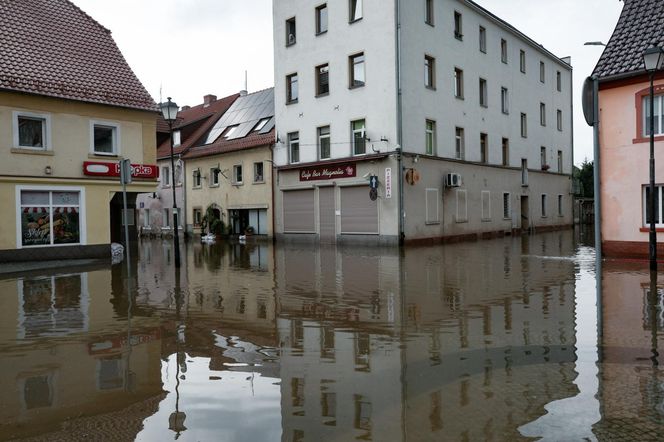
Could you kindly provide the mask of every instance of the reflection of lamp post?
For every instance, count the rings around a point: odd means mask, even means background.
[[[657,271],[657,250],[655,208],[655,170],[654,147],[654,77],[656,72],[661,68],[664,61],[664,50],[660,47],[650,47],[644,52],[643,57],[645,68],[649,75],[650,83],[650,92],[649,101],[650,115],[649,122],[650,144],[650,156],[649,165],[650,173],[649,194],[650,192],[648,203],[650,215],[649,248],[650,270]]]
[[[175,386],[176,396],[175,411],[169,415],[169,429],[176,433],[175,439],[178,439],[181,433],[188,429],[184,425],[187,414],[179,410],[179,400],[180,396],[179,392],[180,378],[180,342],[184,340],[184,325],[180,323],[181,310],[182,304],[182,296],[180,282],[180,272],[176,270],[174,294],[176,305],[176,352],[175,356],[176,368],[176,388]],[[184,353],[181,361],[185,364],[186,356]]]
[[[177,104],[171,101],[171,97],[167,97],[167,102],[159,104],[163,117],[169,126],[171,171],[172,180],[171,180],[173,199],[173,205],[172,203],[173,213],[174,243],[175,247],[175,266],[176,268],[180,267],[179,229],[176,195],[175,168],[174,155],[174,143],[172,126],[174,121],[176,120],[179,108],[178,108]]]

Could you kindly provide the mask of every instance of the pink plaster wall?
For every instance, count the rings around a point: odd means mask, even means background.
[[[642,185],[649,182],[649,142],[633,144],[633,140],[636,136],[637,112],[635,104],[635,97],[638,92],[649,86],[647,82],[600,91],[600,100],[601,192],[602,204],[601,217],[603,241],[648,241],[648,233],[638,231],[643,226]],[[656,183],[664,183],[664,142],[655,142],[656,175]],[[658,234],[658,242],[664,242],[664,234]],[[655,81],[655,85],[664,83]]]

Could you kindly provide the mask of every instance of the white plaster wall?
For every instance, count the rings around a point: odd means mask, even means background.
[[[404,151],[425,153],[425,119],[437,121],[438,155],[454,159],[455,147],[455,127],[463,127],[465,131],[465,160],[480,161],[480,133],[488,133],[489,147],[489,164],[502,164],[502,137],[510,139],[510,167],[520,167],[522,158],[528,158],[529,168],[540,168],[540,146],[547,147],[547,163],[557,172],[557,150],[563,150],[564,173],[570,174],[572,166],[572,69],[521,37],[499,25],[492,19],[470,8],[464,0],[435,0],[434,5],[435,27],[424,23],[424,1],[402,2],[402,69],[404,132]],[[436,57],[436,91],[424,87],[424,54]],[[464,70],[464,100],[454,97],[454,68]],[[486,79],[488,84],[488,108],[479,105],[479,77]],[[461,12],[463,19],[463,42],[454,37],[454,11]],[[510,114],[505,116],[501,110],[501,87],[509,88]],[[479,49],[479,25],[487,29],[487,51],[483,54]],[[528,138],[522,138],[520,131],[520,115],[523,111],[528,116]],[[501,38],[508,41],[508,64],[501,62]],[[520,72],[519,55],[521,49],[526,51],[526,75]],[[540,102],[546,103],[546,127],[540,126]],[[557,130],[556,109],[563,110],[563,132]],[[540,61],[545,61],[546,79],[544,84],[540,82]],[[556,90],[556,70],[562,74],[562,93]]]
[[[375,142],[367,144],[367,151],[373,143],[374,150],[384,152],[394,150],[396,143],[396,81],[395,64],[394,11],[393,0],[363,0],[363,18],[355,23],[348,24],[348,0],[332,0],[327,2],[329,18],[328,33],[315,36],[315,9],[320,3],[313,3],[307,0],[274,0],[273,5],[275,62],[275,105],[278,137],[281,142],[275,148],[275,161],[277,165],[287,164],[287,133],[299,131],[300,141],[300,163],[318,161],[317,148],[317,127],[331,125],[331,158],[349,157],[351,153],[351,143],[350,122],[358,119],[366,119],[366,136]],[[364,51],[365,58],[366,86],[354,89],[348,89],[348,56]],[[324,97],[315,98],[315,67],[329,62],[330,94]],[[286,75],[298,72],[299,90],[299,101],[295,104],[286,105]],[[286,46],[285,20],[296,16],[297,42],[290,47]],[[381,137],[387,138],[388,142],[380,142]]]

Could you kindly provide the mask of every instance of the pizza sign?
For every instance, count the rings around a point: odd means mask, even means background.
[[[349,163],[345,164],[328,166],[323,166],[314,168],[300,169],[300,181],[311,181],[332,179],[341,178],[351,178],[356,176],[356,165],[353,163]]]
[[[93,162],[83,162],[83,174],[87,176],[102,177],[120,177],[120,163]],[[155,165],[147,165],[131,164],[131,172],[132,178],[147,179],[156,179],[159,175],[159,168]]]

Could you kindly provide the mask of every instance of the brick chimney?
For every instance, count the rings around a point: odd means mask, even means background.
[[[213,103],[217,100],[217,96],[215,95],[209,94],[204,96],[204,106],[208,106],[212,103]]]
[[[185,111],[191,109],[191,106],[187,105],[183,105],[185,106],[182,106],[180,110],[183,111]]]

